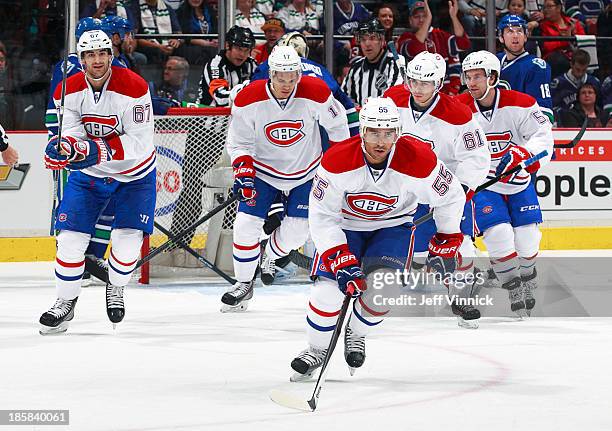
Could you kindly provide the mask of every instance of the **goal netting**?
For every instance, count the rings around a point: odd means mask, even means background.
[[[154,222],[174,235],[188,227],[228,197],[233,182],[231,169],[228,157],[224,150],[229,120],[230,108],[171,108],[165,116],[155,116],[155,144],[157,152],[157,199]],[[227,272],[232,271],[231,258],[231,229],[235,215],[234,204],[197,228],[192,235],[185,237],[185,242],[208,260]],[[197,277],[215,275],[212,271],[206,269],[192,256],[180,248],[174,246],[167,252],[161,253],[141,268],[139,280],[143,284],[158,278]],[[168,237],[156,226],[154,233],[143,243],[143,255],[166,241]]]

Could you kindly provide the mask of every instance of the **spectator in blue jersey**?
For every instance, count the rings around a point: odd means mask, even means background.
[[[576,100],[577,89],[584,83],[591,83],[599,92],[600,83],[597,78],[587,73],[587,70],[590,63],[590,55],[584,50],[579,49],[574,52],[573,58],[570,63],[570,69],[563,74],[553,79],[550,85],[554,111],[557,118],[560,111],[569,109]]]
[[[130,2],[128,1],[114,0],[91,0],[82,10],[80,14],[81,18],[90,17],[98,19],[102,19],[108,16],[119,16],[133,22],[135,18],[133,9],[129,6]]]
[[[372,13],[359,3],[355,3],[351,0],[338,0],[334,2],[333,18],[334,34],[343,35],[352,35],[359,25],[359,23],[368,20]]]
[[[284,34],[279,40],[277,45],[286,46],[293,46],[301,58],[303,75],[315,76],[323,80],[327,85],[336,99],[343,105],[347,112],[348,123],[351,136],[356,135],[359,131],[358,115],[355,108],[353,101],[341,90],[339,85],[328,70],[323,66],[307,58],[309,51],[306,39],[302,34],[295,32]],[[269,78],[269,68],[267,59],[256,68],[251,77],[252,81]]]
[[[576,101],[569,110],[561,110],[560,119],[560,127],[582,127],[586,118],[587,122],[587,127],[594,128],[608,127],[612,126],[612,122],[609,118],[609,113],[603,110],[597,106],[598,90],[590,83],[584,83],[577,89]]]
[[[505,50],[497,54],[501,64],[500,87],[519,91],[530,95],[535,98],[543,112],[552,123],[554,121],[552,101],[550,91],[551,74],[550,67],[545,61],[528,53],[524,48],[527,41],[527,23],[522,17],[515,15],[506,15],[499,22],[497,28],[499,40]]]

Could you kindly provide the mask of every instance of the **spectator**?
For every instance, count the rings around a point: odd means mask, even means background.
[[[265,22],[265,17],[258,9],[254,7],[254,0],[236,0],[236,6],[237,8],[235,16],[235,24],[240,27],[249,28],[252,33],[261,33],[261,27]]]
[[[602,39],[597,41],[597,49],[600,66],[601,78],[607,76],[612,70],[612,43],[609,41],[605,41]],[[597,37],[612,37],[612,2],[609,1],[604,11],[599,16],[597,20]]]
[[[0,41],[0,123],[10,130],[14,129],[16,125],[15,122],[13,106],[14,102],[13,99],[12,76],[11,69],[9,68],[7,51],[5,45]]]
[[[134,24],[135,18],[133,9],[128,6],[130,3],[129,1],[113,0],[91,0],[83,9],[79,18],[89,17],[101,19],[107,16],[118,16],[127,19]]]
[[[603,109],[612,117],[612,74],[606,78],[603,82],[601,89],[602,101]]]
[[[409,61],[422,51],[440,54],[445,59],[447,66],[447,76],[444,85],[440,91],[450,95],[458,95],[461,83],[460,78],[461,68],[458,54],[462,51],[469,49],[471,45],[470,41],[458,17],[457,0],[450,0],[449,5],[449,12],[453,29],[453,35],[441,29],[431,27],[432,16],[427,1],[417,1],[411,6],[409,19],[411,30],[402,34],[398,40],[399,51],[406,56]]]
[[[508,8],[507,14],[517,15],[521,17],[527,21],[527,26],[528,34],[531,34],[539,25],[538,20],[530,17],[526,9],[526,0],[508,0]]]
[[[387,3],[385,3],[380,6],[376,12],[376,16],[377,18],[385,29],[385,38],[386,42],[393,40],[393,35],[397,14],[394,5]]]
[[[567,0],[565,3],[565,9],[568,16],[581,22],[589,34],[595,34],[598,16],[605,8],[606,3],[609,3],[609,0]]]
[[[587,127],[612,127],[612,121],[609,121],[609,113],[601,109],[597,105],[597,90],[591,83],[585,83],[577,90],[577,100],[574,104],[571,109],[562,111],[561,114],[561,127],[581,127],[585,120],[588,119]]]
[[[543,112],[552,123],[554,119],[549,85],[551,80],[550,68],[546,62],[532,55],[525,51],[525,44],[527,40],[527,23],[522,17],[514,15],[505,15],[497,25],[498,38],[503,47],[504,51],[497,54],[501,64],[500,82],[499,86],[528,94],[535,98]]]
[[[315,9],[311,4],[309,0],[291,0],[287,6],[280,9],[277,15],[277,17],[283,21],[286,27],[289,32],[297,31],[307,36],[313,34],[317,34],[319,29],[319,24]]]
[[[186,0],[164,0],[169,8],[170,8],[176,11]]]
[[[465,29],[469,36],[475,36],[483,33],[486,21],[486,0],[458,0],[459,6],[459,10],[463,13],[462,22]],[[496,10],[495,14],[498,18],[502,13],[506,11],[506,6],[507,0],[495,0],[495,4]]]
[[[217,20],[216,13],[209,5],[207,0],[187,0],[177,9],[177,16],[182,32],[189,34],[213,34],[217,32]],[[218,49],[218,39],[189,39],[183,46],[181,52],[190,64],[194,64],[203,65],[213,57]]]
[[[267,19],[273,18],[275,15],[274,7],[275,5],[275,1],[273,0],[255,0],[255,8],[259,10],[264,16]]]
[[[261,28],[265,35],[266,42],[256,46],[252,52],[252,56],[258,64],[260,64],[267,60],[272,49],[280,38],[285,34],[285,26],[282,20],[275,18],[269,18]]]
[[[545,0],[544,5],[544,14],[545,18],[540,24],[541,36],[566,36],[585,35],[584,27],[577,20],[570,18],[563,13],[563,6],[561,0]],[[542,53],[542,58],[550,64],[553,76],[557,76],[569,68],[569,64],[572,54],[572,43],[565,41],[547,41],[542,43],[541,47]]]
[[[336,0],[333,15],[334,34],[341,35],[352,35],[359,26],[360,23],[365,21],[370,18],[371,14],[364,6],[359,3],[355,4],[352,0]]]
[[[166,62],[163,71],[163,76],[162,81],[157,83],[151,82],[149,84],[151,95],[179,102],[185,101],[190,102],[195,102],[197,95],[197,91],[189,88],[188,89],[189,64],[185,58],[177,56],[170,56]]]
[[[320,19],[323,17],[324,5],[324,1],[326,0],[311,0],[310,2],[311,4],[314,8],[318,18]]]
[[[553,79],[550,86],[554,110],[556,114],[561,110],[568,110],[576,100],[577,90],[581,85],[587,83],[591,84],[599,91],[600,85],[599,80],[593,76],[587,73],[587,69],[590,63],[590,55],[585,50],[577,49],[570,63],[570,69],[565,73]]]
[[[397,85],[403,82],[399,67],[391,53],[386,49],[386,42],[384,38],[385,30],[381,23],[375,18],[360,24],[357,33],[357,41],[364,56],[354,61],[340,88],[353,100],[356,105],[362,105],[367,97],[381,97],[385,91],[392,86]]]
[[[153,34],[170,34],[168,33],[181,34],[181,29],[175,11],[167,6],[164,0],[138,0],[137,7],[136,27],[138,33]],[[147,56],[148,62],[155,63],[159,63],[181,46],[182,42],[178,39],[165,39],[160,41],[155,39],[138,39],[138,50]]]

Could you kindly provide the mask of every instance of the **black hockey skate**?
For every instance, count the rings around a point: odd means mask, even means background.
[[[233,285],[231,289],[222,296],[221,301],[222,303],[221,312],[239,312],[244,311],[248,308],[248,304],[253,295],[253,281],[248,282],[238,282]]]
[[[522,285],[521,277],[516,277],[511,280],[503,284],[501,288],[508,290],[511,306],[511,310],[517,314],[520,319],[526,316],[526,308],[524,298],[524,289]]]
[[[70,322],[74,316],[74,310],[78,297],[71,300],[66,300],[58,298],[53,306],[46,312],[41,315],[39,322],[42,325],[39,331],[40,335],[49,335],[62,333],[67,331]]]
[[[296,382],[307,380],[311,378],[316,370],[321,367],[325,359],[327,353],[327,349],[319,349],[311,347],[303,351],[295,358],[291,361],[291,368],[296,371],[289,381]]]
[[[273,259],[264,252],[260,266],[260,276],[261,280],[264,285],[270,285],[274,283],[276,270],[276,263],[274,259]]]
[[[456,315],[458,320],[458,326],[468,329],[477,329],[479,325],[478,319],[480,319],[481,315],[480,311],[471,305],[459,305],[454,302],[451,305],[451,309],[454,315]]]
[[[109,283],[106,286],[106,300],[107,314],[109,319],[113,324],[113,330],[116,326],[116,324],[122,321],[125,315],[124,301],[123,297],[124,287],[115,286]]]
[[[354,375],[356,369],[360,367],[364,364],[366,358],[365,347],[365,336],[356,336],[349,326],[350,322],[350,318],[345,328],[344,341],[344,352],[345,360],[348,365],[351,376]]]
[[[535,307],[536,301],[533,295],[533,291],[537,288],[537,280],[536,282],[537,272],[535,268],[532,274],[527,276],[521,276],[522,281],[523,285],[525,306],[527,315],[531,317],[531,310]]]

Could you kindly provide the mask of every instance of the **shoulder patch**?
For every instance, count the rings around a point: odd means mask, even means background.
[[[500,99],[498,104],[498,108],[502,108],[506,106],[515,106],[525,108],[531,107],[536,104],[536,100],[531,96],[527,94],[512,90],[500,90]]]
[[[324,169],[331,173],[336,174],[353,171],[365,165],[364,155],[361,146],[361,137],[358,134],[344,141],[334,144],[323,156],[321,163]]]
[[[532,63],[543,69],[546,69],[547,67],[547,63],[542,59],[537,57],[533,57],[535,58],[532,58]]]
[[[398,107],[403,108],[408,107],[408,103],[410,95],[410,93],[403,84],[399,84],[391,87],[384,92],[383,97],[387,97],[392,99]]]
[[[453,97],[447,95],[439,92],[439,99],[436,105],[430,115],[438,118],[441,120],[453,125],[464,125],[473,119],[473,112],[465,105],[457,104]]]
[[[466,92],[459,95],[455,96],[455,100],[462,104],[466,105],[473,113],[477,112],[473,97],[471,96],[469,92],[466,91]]]
[[[258,102],[266,100],[269,98],[266,90],[267,80],[263,79],[252,82],[241,90],[238,94],[234,101],[234,106],[238,107],[242,107]]]
[[[149,90],[148,83],[139,75],[129,69],[115,66],[112,66],[112,74],[110,82],[107,88],[108,91],[112,91],[135,99],[144,96]]]
[[[417,178],[427,178],[435,168],[437,164],[437,157],[431,148],[428,144],[410,136],[401,136],[396,145],[395,152],[389,167],[396,171],[409,176]]]
[[[325,82],[320,78],[313,76],[307,76],[302,76],[302,77],[297,87],[295,98],[300,98],[309,99],[319,103],[323,103],[328,100],[331,94],[331,91]]]
[[[65,95],[67,95],[81,91],[87,88],[85,77],[84,73],[76,73],[66,79],[66,86]],[[62,88],[61,81],[57,86],[54,92],[54,99],[59,100],[61,99],[61,86]]]

